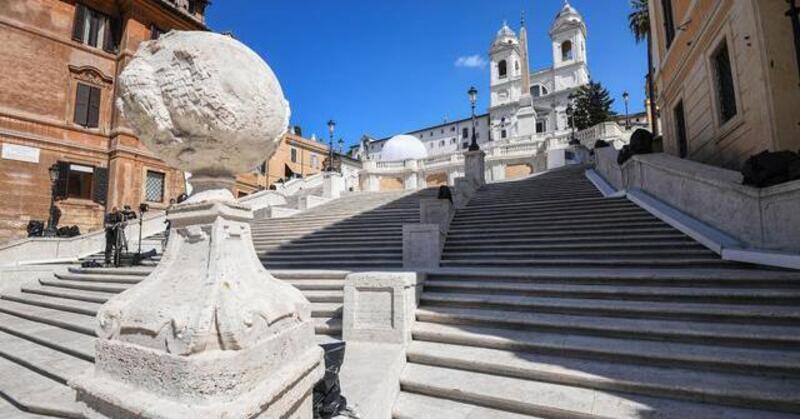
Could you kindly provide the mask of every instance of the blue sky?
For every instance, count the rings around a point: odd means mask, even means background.
[[[548,31],[553,18],[563,5],[562,0],[222,0],[213,2],[207,11],[207,22],[214,31],[229,31],[263,57],[275,72],[292,107],[292,123],[303,127],[304,135],[327,135],[326,123],[330,117],[337,121],[336,136],[353,145],[365,133],[381,137],[440,123],[444,117],[455,119],[469,116],[469,107],[466,92],[471,84],[479,90],[478,110],[484,112],[488,105],[488,66],[481,66],[473,56],[486,59],[489,45],[504,19],[517,31],[522,10],[526,13],[532,69],[550,66],[552,62]],[[615,109],[623,113],[622,92],[627,89],[631,94],[631,112],[643,110],[646,47],[635,43],[627,28],[628,0],[571,0],[572,4],[583,14],[588,26],[588,59],[592,77],[604,84],[616,99]]]

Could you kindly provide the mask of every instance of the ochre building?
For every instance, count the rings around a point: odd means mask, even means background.
[[[651,27],[654,43],[654,59],[657,103],[663,127],[665,151],[686,158],[738,171],[748,157],[761,151],[800,150],[800,71],[798,67],[799,29],[793,26],[790,2],[782,0],[650,0]]]
[[[55,164],[60,170],[54,189],[61,214],[60,225],[78,225],[82,232],[101,228],[104,212],[114,206],[130,205],[135,208],[143,201],[156,208],[166,207],[170,199],[184,192],[184,178],[182,173],[169,167],[147,150],[126,125],[113,105],[117,77],[142,42],[156,37],[170,29],[205,30],[204,18],[205,0],[81,0],[77,2],[61,0],[2,0],[0,8],[0,129],[0,242],[26,236],[25,227],[30,219],[47,221],[51,196],[51,183],[47,170]]]

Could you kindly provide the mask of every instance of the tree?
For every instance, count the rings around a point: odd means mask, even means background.
[[[648,63],[647,82],[648,96],[650,99],[650,113],[652,121],[653,136],[657,136],[659,132],[657,110],[655,102],[655,92],[653,75],[652,40],[650,33],[649,0],[631,0],[632,12],[628,15],[629,27],[634,36],[637,43],[647,41],[647,53]]]
[[[610,96],[609,92],[604,88],[600,82],[591,82],[581,87],[569,97],[574,102],[572,119],[576,130],[581,130],[589,128],[595,125],[606,121],[616,114],[610,108],[614,101]]]

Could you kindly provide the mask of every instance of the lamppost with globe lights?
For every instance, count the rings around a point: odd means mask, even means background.
[[[334,157],[333,141],[335,129],[336,124],[334,120],[330,119],[327,124],[329,132],[329,158],[328,165],[326,169],[330,172],[334,171],[333,159]]]
[[[475,110],[478,90],[473,86],[468,90],[468,93],[471,106],[472,132],[471,144],[468,149],[470,151],[476,151],[480,149],[479,145],[477,144],[476,129],[476,121]]]
[[[48,170],[49,177],[51,182],[51,192],[48,223],[46,228],[43,232],[43,237],[54,237],[57,235],[55,197],[56,191],[56,182],[58,181],[60,174],[60,170],[59,165],[55,162]]]
[[[628,92],[624,91],[622,96],[624,101],[625,106],[626,122],[625,129],[630,131],[631,127],[629,113],[629,102],[630,96]]]

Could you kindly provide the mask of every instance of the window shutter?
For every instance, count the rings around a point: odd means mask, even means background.
[[[85,18],[86,8],[81,4],[77,2],[75,10],[75,17],[74,21],[72,39],[79,42],[83,42],[84,41],[83,37],[84,31]]]
[[[74,117],[74,122],[82,126],[87,126],[87,118],[90,96],[90,86],[78,82],[77,86]]]
[[[58,199],[61,198],[66,198],[67,194],[67,188],[70,166],[68,162],[59,161],[56,163],[59,169],[59,175],[56,181],[55,186],[54,197]]]
[[[108,184],[108,168],[95,167],[93,173],[92,200],[100,204],[105,205],[107,200]]]
[[[101,90],[96,87],[89,87],[90,94],[89,97],[89,103],[87,115],[87,127],[94,128],[98,127],[100,102]]]
[[[96,12],[91,12],[90,10],[89,14],[90,18],[89,19],[89,32],[88,37],[87,44],[93,47],[98,47],[98,39],[100,22],[100,18]]]
[[[114,17],[104,16],[106,30],[104,34],[103,49],[107,52],[112,53],[116,53],[119,40],[119,28],[120,24],[119,19]]]

